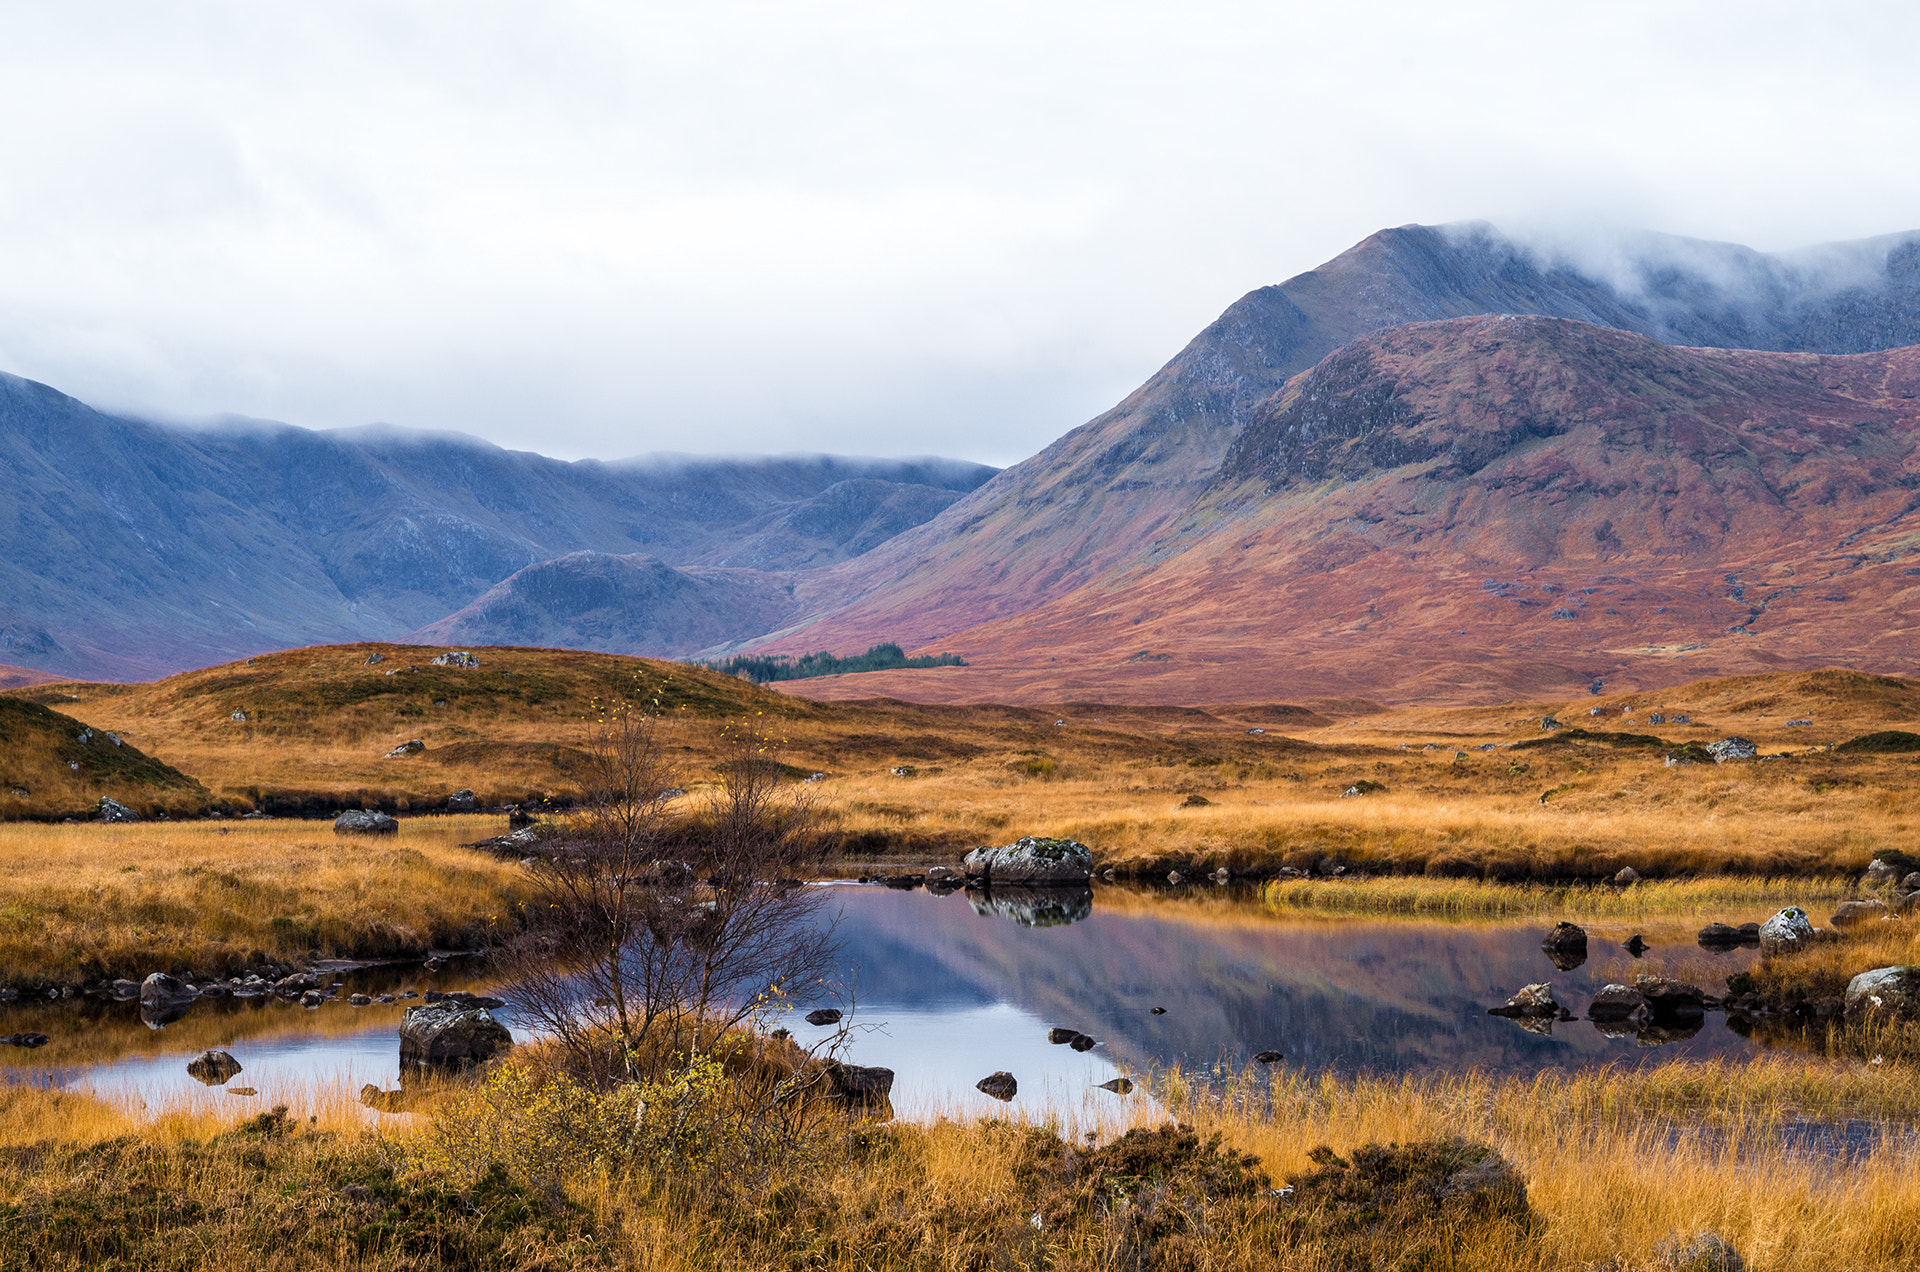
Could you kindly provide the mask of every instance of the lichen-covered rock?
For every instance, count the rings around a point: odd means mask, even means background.
[[[187,1064],[187,1073],[204,1084],[211,1086],[222,1085],[243,1070],[243,1066],[228,1053],[222,1050],[207,1050]]]
[[[387,753],[384,757],[389,759],[404,758],[422,753],[427,748],[423,740],[415,739],[403,743]]]
[[[96,808],[96,816],[99,821],[109,823],[136,823],[144,820],[136,810],[110,798],[102,798]]]
[[[1879,887],[1893,884],[1903,873],[1895,862],[1882,858],[1876,858],[1870,863],[1861,880],[1861,886],[1869,888]]]
[[[1770,957],[1793,952],[1806,947],[1813,937],[1813,928],[1804,910],[1796,906],[1788,906],[1761,924],[1759,931],[1760,950],[1763,956]]]
[[[1026,836],[1009,845],[998,847],[983,846],[968,853],[962,862],[968,878],[990,883],[1023,883],[1032,884],[1085,883],[1091,876],[1093,861],[1091,849],[1074,840]]]
[[[1550,985],[1546,983],[1533,983],[1525,986],[1515,994],[1503,1006],[1489,1009],[1489,1014],[1518,1018],[1546,1018],[1558,1015],[1561,1009],[1554,996]]]
[[[350,810],[340,814],[335,820],[333,829],[336,834],[388,834],[397,833],[399,826],[398,820],[377,810]]]
[[[477,807],[477,800],[473,791],[464,789],[455,792],[447,798],[447,810],[451,813],[473,813]]]
[[[511,1032],[484,1007],[469,1007],[453,999],[406,1008],[399,1031],[401,1069],[442,1070],[466,1070],[511,1050],[513,1043]]]
[[[1869,1020],[1920,1020],[1920,966],[1889,966],[1861,973],[1852,978],[1845,993],[1845,1011],[1848,1022],[1856,1025]]]
[[[1706,744],[1706,749],[1712,756],[1716,763],[1725,763],[1730,761],[1752,759],[1757,755],[1757,747],[1749,740],[1739,737],[1730,737]]]
[[[1886,903],[1876,898],[1850,900],[1839,906],[1831,918],[1832,926],[1843,927],[1862,922],[1883,918],[1891,912]]]
[[[478,668],[480,664],[476,656],[466,650],[439,654],[430,660],[430,665],[470,669]]]

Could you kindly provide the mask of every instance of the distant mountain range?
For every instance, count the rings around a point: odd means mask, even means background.
[[[1870,670],[1920,670],[1908,633],[1919,548],[1920,233],[1778,255],[1651,234],[1573,256],[1469,226],[1386,229],[1318,269],[1246,295],[1121,404],[1004,473],[957,463],[804,459],[566,464],[451,438],[249,427],[190,433],[100,415],[38,384],[0,379],[0,457],[21,500],[0,522],[0,662],[67,674],[146,675],[281,645],[410,633],[431,644],[535,643],[640,653],[857,651],[883,641],[966,656],[970,666],[799,683],[805,693],[974,700],[1250,701],[1350,693],[1453,698],[1656,684],[1706,675],[1843,661]]]
[[[585,552],[643,556],[656,572],[691,568],[683,592],[734,572],[805,569],[844,559],[934,515],[996,472],[987,466],[948,460],[895,461],[816,456],[566,463],[457,436],[372,429],[323,433],[263,423],[189,431],[103,414],[42,384],[0,374],[0,463],[9,496],[0,510],[0,662],[84,677],[139,678],[288,646],[399,636],[446,616],[530,565]],[[761,590],[741,599],[719,594],[720,628],[668,611],[649,617],[647,652],[674,653],[734,634],[764,632],[770,619]]]

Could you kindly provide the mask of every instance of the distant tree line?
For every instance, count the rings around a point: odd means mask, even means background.
[[[702,665],[725,674],[743,675],[757,684],[830,675],[899,669],[911,669],[966,665],[963,659],[952,653],[907,657],[899,645],[890,642],[877,645],[860,655],[841,657],[822,651],[803,655],[797,659],[786,656],[738,656]]]

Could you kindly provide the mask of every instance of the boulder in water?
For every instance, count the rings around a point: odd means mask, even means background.
[[[1001,1101],[1011,1101],[1018,1092],[1017,1080],[1010,1072],[998,1071],[976,1083],[976,1088],[986,1095]]]
[[[1561,1009],[1548,983],[1533,983],[1525,986],[1500,1007],[1488,1009],[1488,1014],[1517,1018],[1550,1018],[1558,1015]]]
[[[471,1007],[452,1000],[406,1008],[400,1030],[400,1065],[403,1071],[409,1069],[459,1071],[472,1068],[512,1049],[512,1034],[485,1007]]]
[[[1091,877],[1093,862],[1092,852],[1086,845],[1067,839],[1026,836],[1011,844],[998,847],[983,846],[968,853],[962,861],[967,877],[987,883],[1084,884]]]
[[[206,1085],[213,1086],[222,1085],[243,1070],[243,1066],[225,1050],[206,1050],[187,1064],[188,1074]]]

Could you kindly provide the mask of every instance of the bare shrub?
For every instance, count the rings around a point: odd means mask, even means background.
[[[785,779],[771,742],[750,726],[731,730],[718,785],[700,818],[678,820],[668,806],[679,793],[659,717],[619,702],[599,715],[587,740],[588,772],[578,842],[559,846],[534,868],[536,891],[527,932],[514,953],[517,1002],[569,1053],[575,1068],[597,1083],[655,1077],[687,1058],[703,1055],[732,1030],[781,1004],[801,987],[823,986],[833,969],[833,926],[821,912],[819,893],[791,880],[812,844],[815,809],[798,787]]]

